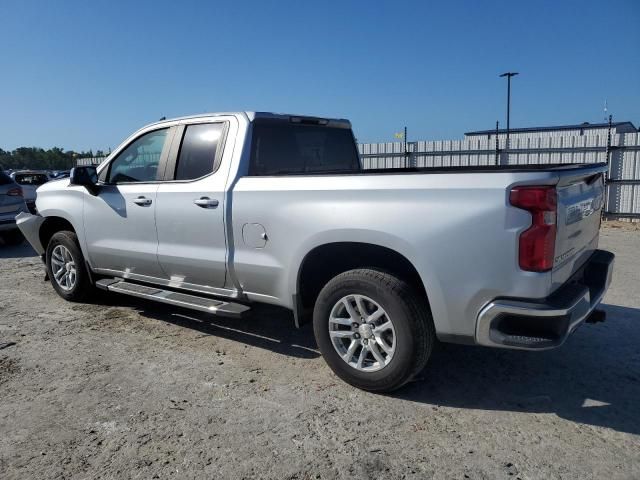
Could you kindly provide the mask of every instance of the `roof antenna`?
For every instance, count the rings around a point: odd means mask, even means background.
[[[163,121],[166,120],[166,116],[162,116],[159,120],[159,121]]]
[[[604,121],[607,122],[608,120],[608,104],[607,99],[605,99],[604,106]]]

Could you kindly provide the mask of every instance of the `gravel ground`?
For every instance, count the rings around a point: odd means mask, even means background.
[[[381,478],[531,479],[640,478],[640,231],[616,224],[603,230],[601,246],[618,254],[613,286],[605,299],[608,322],[579,329],[560,350],[532,353],[448,345],[439,345],[421,379],[390,396],[361,392],[337,380],[319,356],[309,326],[295,331],[290,313],[261,307],[244,321],[220,319],[121,296],[104,296],[92,305],[65,303],[44,280],[41,264],[28,247],[0,247],[0,411],[0,475],[1,479],[106,478],[263,478],[286,479]]]

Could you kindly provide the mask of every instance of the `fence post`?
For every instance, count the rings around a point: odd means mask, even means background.
[[[605,158],[607,170],[604,181],[604,192],[605,196],[604,207],[602,210],[602,219],[606,218],[606,215],[609,211],[610,184],[611,168],[610,159],[611,141],[612,119],[612,115],[609,115],[608,122],[607,138],[606,149],[606,153]]]
[[[499,121],[496,121],[495,143],[495,164],[499,166],[499,140],[498,136],[499,132]]]
[[[403,146],[404,150],[405,168],[410,167],[410,158],[408,148],[407,132],[407,128],[405,125],[404,129],[404,133],[403,136],[404,144]]]

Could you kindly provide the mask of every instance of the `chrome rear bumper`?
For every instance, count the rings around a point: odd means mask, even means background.
[[[613,253],[597,249],[582,268],[567,282],[549,297],[539,300],[511,298],[497,298],[486,305],[479,313],[476,325],[476,343],[484,346],[528,350],[545,350],[561,346],[571,333],[591,315],[601,301],[611,282],[614,259]]]

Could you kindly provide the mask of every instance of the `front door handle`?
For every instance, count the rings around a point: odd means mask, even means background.
[[[202,208],[215,208],[219,205],[219,201],[215,199],[211,199],[208,197],[202,197],[194,200],[194,204]]]
[[[134,203],[141,206],[148,206],[152,204],[152,200],[143,196],[139,196],[133,200]]]

